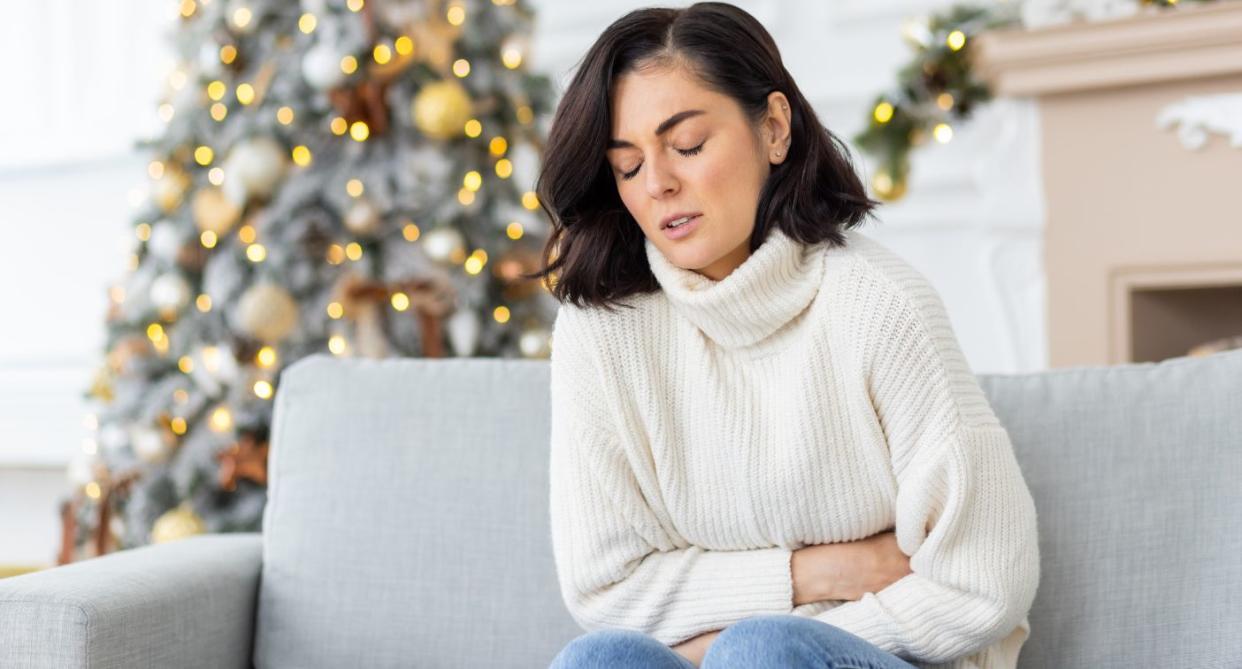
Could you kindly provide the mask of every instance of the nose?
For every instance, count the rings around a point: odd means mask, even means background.
[[[646,187],[649,194],[652,198],[659,199],[669,194],[675,193],[679,187],[679,183],[676,177],[666,165],[663,157],[648,160],[646,175]]]

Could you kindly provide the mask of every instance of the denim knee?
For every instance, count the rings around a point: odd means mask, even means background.
[[[705,665],[710,657],[718,662],[729,659],[734,662],[748,659],[753,660],[761,657],[770,661],[784,660],[789,661],[796,660],[800,652],[800,644],[794,643],[802,634],[822,632],[811,628],[816,625],[824,625],[808,618],[791,614],[769,614],[750,617],[729,626],[713,641],[704,660]]]
[[[674,662],[670,664],[670,656],[676,656],[671,649],[653,637],[634,630],[618,629],[602,629],[586,633],[574,639],[559,652],[550,665],[548,669],[582,669],[634,667],[657,667],[668,666],[680,668],[681,664]]]

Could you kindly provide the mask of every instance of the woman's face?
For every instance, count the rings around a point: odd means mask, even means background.
[[[768,115],[758,128],[751,124],[733,98],[705,89],[685,68],[646,68],[619,76],[611,94],[612,129],[607,155],[621,199],[644,233],[673,264],[718,281],[728,275],[748,257],[760,192],[772,166],[788,158],[789,115],[787,98],[780,92],[770,94]],[[663,229],[665,217],[686,213],[700,215],[682,230]]]

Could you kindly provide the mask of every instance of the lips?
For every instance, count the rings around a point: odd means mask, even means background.
[[[669,215],[662,219],[660,226],[662,230],[668,227],[669,224],[680,219],[689,217],[690,218],[701,215],[701,212],[683,211],[685,212],[680,212]]]

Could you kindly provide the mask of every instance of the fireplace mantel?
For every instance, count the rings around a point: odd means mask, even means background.
[[[1036,30],[1000,30],[976,36],[969,52],[977,70],[999,96],[1034,96],[1039,106],[1042,185],[1045,201],[1044,257],[1047,281],[1048,359],[1051,367],[1153,360],[1182,355],[1201,342],[1242,333],[1242,146],[1231,145],[1229,127],[1239,121],[1223,118],[1242,92],[1242,0],[1165,9],[1147,8],[1135,16],[1107,21],[1075,23]],[[1191,150],[1187,135],[1203,138]]]

